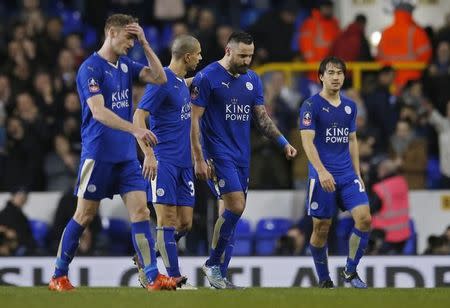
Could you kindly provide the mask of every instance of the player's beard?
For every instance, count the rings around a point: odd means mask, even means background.
[[[249,65],[240,65],[234,64],[231,68],[231,73],[236,74],[246,74],[249,68]]]

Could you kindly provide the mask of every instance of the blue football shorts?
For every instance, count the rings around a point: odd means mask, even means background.
[[[77,182],[74,193],[77,196],[85,199],[98,201],[105,198],[112,199],[115,194],[124,194],[131,191],[146,191],[146,184],[141,172],[140,164],[138,160],[133,160],[115,163],[111,162],[105,162],[87,158],[81,160],[79,168]]]
[[[318,178],[310,177],[307,192],[306,205],[310,216],[324,219],[333,217],[337,213],[338,205],[339,205],[343,208],[341,209],[350,211],[355,207],[362,205],[368,205],[369,203],[367,195],[359,179],[356,174],[342,179],[335,178],[336,184],[336,190],[333,192],[328,192],[324,191]]]
[[[249,174],[249,166],[239,166],[234,162],[230,160],[219,159],[215,158],[216,159],[210,159],[209,161],[212,166],[215,176],[213,180],[208,180],[208,185],[215,196],[219,198],[224,194],[241,191],[246,195],[248,190]]]
[[[195,203],[194,173],[192,167],[182,168],[184,167],[179,167],[168,162],[158,161],[156,178],[148,185],[148,201],[150,201],[154,204],[160,204],[182,206],[188,206],[193,207]]]

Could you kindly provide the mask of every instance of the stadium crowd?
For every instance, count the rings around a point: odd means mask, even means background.
[[[376,73],[364,73],[362,90],[353,89],[351,78],[346,83],[345,94],[358,104],[357,130],[362,173],[368,189],[383,178],[379,173],[379,164],[388,158],[392,163],[390,173],[403,176],[410,189],[450,189],[450,46],[450,11],[439,29],[417,27],[423,35],[416,60],[429,63],[423,72],[411,72],[409,79],[388,65],[389,47],[373,55],[363,30],[370,16],[358,15],[352,23],[341,30],[331,1],[280,1],[258,0],[249,1],[155,0],[90,1],[24,0],[0,2],[0,90],[0,191],[15,193],[8,205],[11,213],[1,215],[22,215],[23,197],[16,197],[18,192],[37,191],[67,191],[61,204],[75,203],[70,196],[76,177],[81,148],[80,129],[80,105],[75,82],[78,67],[85,57],[97,49],[102,41],[104,20],[112,12],[130,13],[138,17],[151,45],[166,66],[170,58],[170,41],[179,34],[190,33],[200,40],[203,58],[198,70],[221,57],[228,37],[235,28],[243,28],[255,37],[256,46],[253,67],[266,63],[296,61],[315,62],[330,54],[337,55],[347,61],[381,61],[386,65]],[[263,76],[266,109],[282,132],[301,153],[292,163],[284,160],[277,146],[262,137],[252,138],[250,189],[305,189],[307,182],[307,159],[302,149],[298,126],[298,110],[302,102],[320,89],[316,74],[296,74],[289,85],[284,73],[275,71]],[[41,246],[30,242],[29,229],[15,230],[0,220],[0,255],[46,253],[55,250],[54,243]],[[279,254],[303,254],[306,234],[304,221],[291,228],[279,242]],[[444,235],[430,237],[427,254],[450,253],[449,231],[448,227]],[[86,248],[86,254],[106,254],[100,226],[93,226],[86,238],[100,247]],[[412,6],[399,2],[395,18],[412,21]],[[59,234],[72,213],[60,213],[55,224],[55,234]],[[145,57],[137,43],[129,55],[139,62]],[[138,102],[144,90],[144,85],[135,84],[133,102]],[[318,27],[325,30],[319,46],[314,45]],[[372,253],[380,253],[375,232]],[[382,39],[380,47],[389,44]]]

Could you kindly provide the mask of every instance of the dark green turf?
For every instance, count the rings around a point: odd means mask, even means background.
[[[74,292],[62,294],[48,291],[45,287],[26,288],[22,287],[0,287],[0,308],[10,308],[23,307],[27,308],[52,307],[64,308],[113,307],[133,308],[148,307],[169,308],[184,307],[203,307],[214,308],[225,307],[229,308],[252,307],[347,307],[359,307],[364,308],[373,307],[382,308],[393,307],[397,308],[404,307],[450,307],[450,288],[428,289],[375,289],[361,290],[340,288],[332,290],[325,290],[314,288],[254,288],[242,290],[221,290],[201,289],[197,291],[184,291],[148,293],[144,289],[136,288],[79,288]]]

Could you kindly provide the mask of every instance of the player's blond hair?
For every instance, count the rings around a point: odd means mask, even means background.
[[[110,28],[115,27],[120,27],[120,28],[124,27],[129,24],[138,22],[138,19],[130,15],[122,14],[113,14],[108,17],[105,23],[104,32],[106,36]]]

